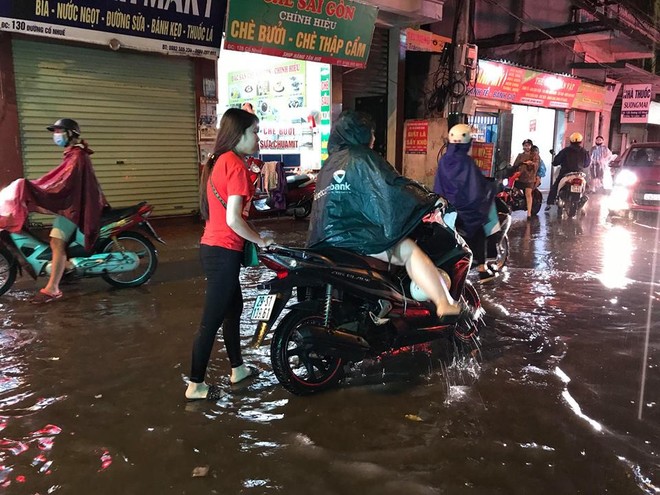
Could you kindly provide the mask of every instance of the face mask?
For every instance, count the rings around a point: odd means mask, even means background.
[[[60,147],[66,147],[69,141],[68,137],[66,133],[53,133],[53,140],[56,145]]]

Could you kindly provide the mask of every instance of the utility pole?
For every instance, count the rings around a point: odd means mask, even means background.
[[[465,123],[467,119],[463,111],[469,81],[468,72],[468,65],[471,65],[471,54],[476,64],[476,47],[468,44],[469,38],[471,7],[472,0],[456,0],[457,6],[455,13],[458,18],[455,24],[456,31],[453,35],[453,59],[449,81],[448,118],[448,124],[449,128],[459,123]]]

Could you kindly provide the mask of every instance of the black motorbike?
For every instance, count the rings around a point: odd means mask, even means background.
[[[285,307],[289,310],[273,331],[270,353],[273,370],[279,382],[289,391],[298,395],[312,394],[334,386],[343,378],[345,366],[369,358],[378,358],[396,349],[445,337],[451,338],[458,347],[474,348],[484,312],[477,292],[466,279],[473,256],[462,238],[442,220],[443,207],[427,216],[412,235],[434,262],[440,273],[450,285],[450,293],[454,299],[460,299],[469,309],[469,316],[452,321],[440,320],[427,296],[408,277],[404,267],[394,266],[371,257],[336,248],[314,250],[275,246],[259,255],[261,262],[276,273],[276,277],[260,286],[270,294],[258,296],[252,314],[253,319],[259,320],[253,342],[256,347],[260,346]],[[295,290],[296,298],[290,303]]]
[[[502,190],[497,193],[497,197],[504,201],[511,211],[527,210],[527,203],[525,195],[525,191],[517,186],[516,183],[521,173],[516,171],[513,175],[502,180]],[[531,212],[533,216],[536,216],[540,210],[543,200],[543,195],[537,187],[532,190],[532,205]]]

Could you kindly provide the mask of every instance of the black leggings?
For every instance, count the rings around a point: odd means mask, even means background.
[[[190,381],[197,383],[203,382],[213,346],[219,327],[223,326],[223,338],[227,354],[232,367],[240,366],[243,362],[240,345],[240,319],[243,308],[243,301],[239,278],[241,263],[243,252],[219,247],[200,244],[200,258],[203,270],[207,280],[204,309],[201,324],[195,336],[192,351],[192,363],[190,377]]]

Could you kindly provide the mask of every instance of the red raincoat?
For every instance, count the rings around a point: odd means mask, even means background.
[[[19,232],[25,223],[29,212],[35,212],[55,214],[65,217],[77,225],[84,235],[86,250],[91,249],[99,234],[102,212],[107,203],[94,172],[90,157],[93,151],[84,142],[65,149],[62,164],[37,180],[17,179],[0,192],[0,230],[7,230],[11,232]]]

